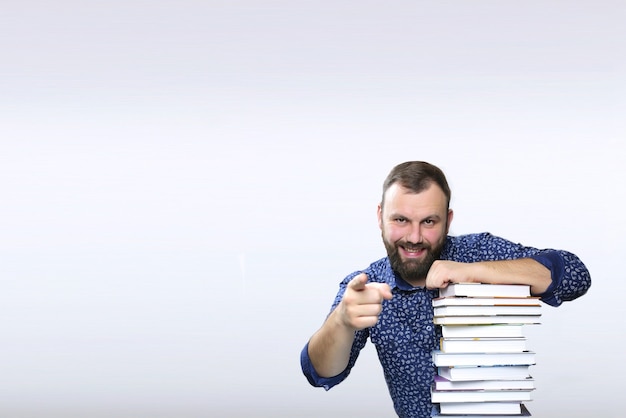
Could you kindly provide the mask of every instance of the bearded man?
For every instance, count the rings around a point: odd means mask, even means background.
[[[329,314],[320,329],[314,333],[301,352],[301,369],[311,385],[329,390],[348,376],[368,338],[375,345],[396,414],[402,418],[426,418],[431,416],[432,408],[430,390],[435,374],[431,353],[440,346],[441,329],[433,324],[432,299],[438,297],[438,290],[451,283],[468,282],[529,285],[532,295],[540,297],[544,303],[554,306],[573,300],[586,293],[591,284],[590,274],[578,256],[564,250],[542,249],[526,246],[486,233],[448,236],[453,214],[450,204],[451,192],[444,174],[438,167],[424,161],[408,161],[395,166],[384,181],[381,201],[377,209],[378,221],[387,256],[369,265],[366,269],[353,272],[342,281]]]

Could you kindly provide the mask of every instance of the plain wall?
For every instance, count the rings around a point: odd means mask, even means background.
[[[622,1],[333,1],[178,1],[38,2],[26,0],[2,3],[0,106],[0,416],[24,417],[392,417],[393,410],[372,345],[367,346],[348,380],[330,391],[310,387],[300,371],[299,351],[324,320],[342,278],[385,255],[375,217],[383,179],[395,163],[416,159],[430,161],[445,170],[452,188],[453,234],[487,231],[535,247],[568,249],[580,256],[592,273],[593,284],[587,296],[558,308],[545,307],[542,325],[528,327],[529,344],[537,353],[535,395],[528,407],[535,417],[617,417],[621,407],[624,335],[624,183],[626,10]]]

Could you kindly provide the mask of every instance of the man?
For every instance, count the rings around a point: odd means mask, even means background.
[[[449,207],[451,193],[445,176],[439,168],[426,162],[410,161],[395,166],[384,181],[382,199],[377,210],[379,227],[388,256],[373,263],[365,270],[352,273],[342,281],[330,313],[322,326],[311,338],[301,353],[302,370],[311,384],[329,389],[347,377],[368,337],[376,347],[396,413],[401,418],[431,417],[430,389],[435,373],[431,352],[437,348],[441,334],[440,328],[433,325],[432,299],[438,296],[438,289],[457,282],[509,283],[530,285],[531,292],[549,305],[558,306],[564,301],[570,301],[586,293],[591,283],[588,268],[573,254],[565,251],[527,247],[486,233],[472,234],[455,237],[448,235],[453,212]]]

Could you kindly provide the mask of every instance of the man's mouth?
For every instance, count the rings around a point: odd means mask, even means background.
[[[426,248],[424,247],[413,247],[402,246],[398,247],[402,250],[402,254],[406,257],[412,258],[421,256],[426,252]]]

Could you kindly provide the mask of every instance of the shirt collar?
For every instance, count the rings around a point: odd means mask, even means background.
[[[410,284],[402,278],[392,269],[388,257],[387,258],[387,267],[389,275],[388,274],[389,279],[388,282],[389,286],[393,289],[397,289],[405,291],[413,291],[422,289],[426,289],[422,286],[416,287]]]
[[[401,290],[408,291],[410,291],[425,288],[422,286],[417,286],[417,287],[410,284],[399,276],[399,275],[394,272],[395,283],[395,287]]]

